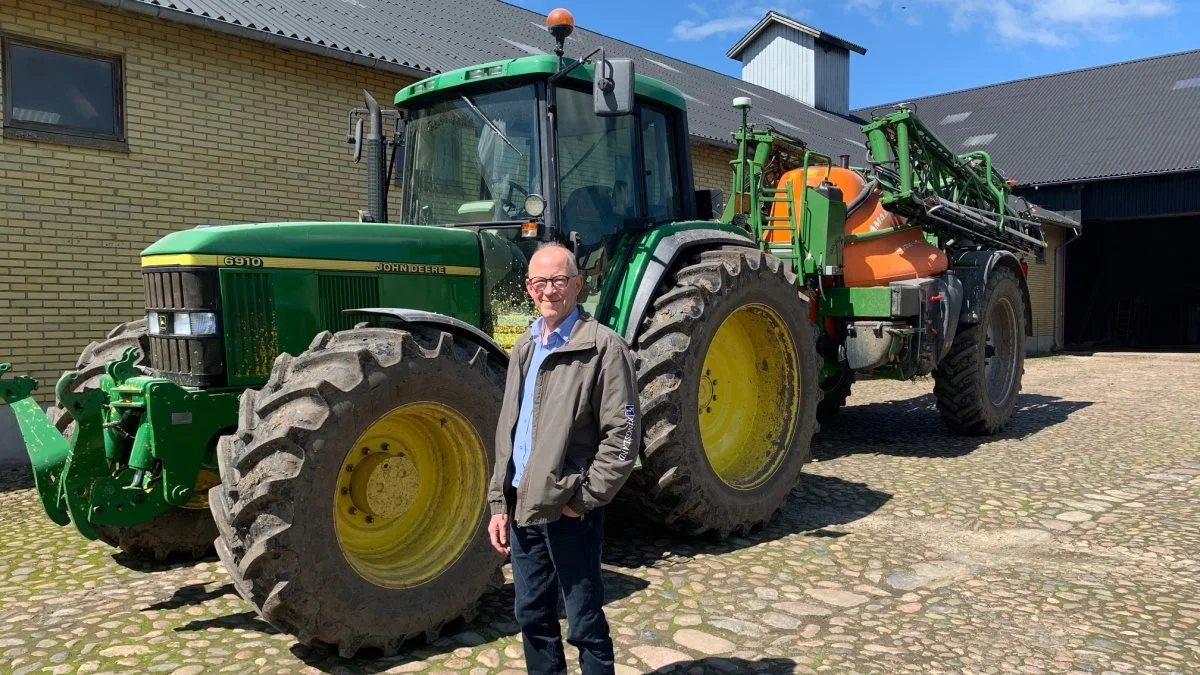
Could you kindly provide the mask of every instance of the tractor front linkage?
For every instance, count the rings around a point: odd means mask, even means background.
[[[89,540],[101,538],[98,526],[124,527],[141,523],[171,509],[207,496],[197,481],[206,454],[204,447],[183,449],[197,444],[208,445],[208,439],[192,432],[191,418],[199,408],[218,415],[236,414],[237,396],[201,397],[166,380],[145,375],[136,365],[139,355],[137,348],[128,348],[119,359],[108,363],[96,389],[76,387],[80,371],[65,372],[56,385],[56,400],[72,426],[62,432],[32,395],[38,384],[32,377],[4,377],[12,365],[0,363],[0,397],[12,407],[28,451],[39,496],[47,514],[57,525],[72,525]]]

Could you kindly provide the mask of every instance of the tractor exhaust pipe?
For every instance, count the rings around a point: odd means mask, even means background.
[[[364,139],[367,153],[368,173],[368,214],[372,222],[383,223],[388,222],[387,209],[387,179],[386,162],[387,156],[381,109],[374,98],[364,89],[363,94],[368,111],[369,127]]]

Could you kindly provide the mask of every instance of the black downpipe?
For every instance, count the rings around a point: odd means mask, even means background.
[[[682,218],[686,220],[695,219],[697,215],[696,194],[693,176],[693,166],[690,133],[686,112],[673,111],[674,122],[673,127],[675,135],[676,164],[678,168],[681,193]]]
[[[544,138],[544,145],[547,161],[547,175],[546,179],[547,193],[547,204],[544,216],[545,230],[539,238],[544,241],[561,241],[565,233],[560,233],[559,213],[561,215],[559,187],[559,172],[557,150],[557,98],[556,94],[557,88],[554,78],[550,78],[546,85],[546,122]]]
[[[363,93],[365,102],[368,109],[369,127],[364,140],[367,152],[368,174],[368,212],[373,222],[384,223],[388,222],[387,209],[387,156],[381,109],[374,98],[364,89]]]

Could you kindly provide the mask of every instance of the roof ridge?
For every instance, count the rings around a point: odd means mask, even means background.
[[[811,36],[815,39],[823,40],[862,55],[866,54],[867,48],[825,30],[799,20],[775,9],[768,9],[762,18],[746,32],[726,51],[726,56],[732,59],[739,60],[741,55],[773,21]]]
[[[1112,63],[1085,67],[1077,69],[1013,79],[999,82],[913,97],[859,107],[857,111],[868,111],[872,109],[890,106],[901,103],[934,98],[967,92],[981,90],[1013,84],[1069,75],[1144,62],[1193,54],[1200,54],[1200,48],[1171,53],[1138,58]]]
[[[688,67],[694,68],[727,78],[742,85],[748,85],[769,93],[773,96],[782,96],[801,105],[807,106],[816,110],[815,106],[809,106],[803,102],[789,97],[774,90],[751,83],[739,78],[717,70],[659,52],[582,26],[582,29],[602,38],[613,40],[624,45],[658,56],[666,58]],[[543,18],[545,15],[515,4],[506,0],[495,0],[495,1]],[[824,111],[820,112],[845,119],[846,117]]]

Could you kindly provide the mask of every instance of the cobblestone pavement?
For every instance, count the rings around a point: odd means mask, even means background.
[[[859,382],[848,408],[817,437],[813,463],[785,514],[751,537],[718,543],[647,532],[634,515],[611,514],[606,560],[607,610],[618,645],[619,672],[762,672],[1177,673],[1200,671],[1200,355],[1122,355],[1046,357],[1029,361],[1019,412],[1009,430],[995,439],[968,439],[946,433],[933,406],[930,383]],[[341,661],[328,651],[300,646],[261,621],[236,595],[219,563],[143,566],[53,524],[40,512],[25,469],[0,473],[0,672],[457,672],[468,673],[519,672],[523,664],[508,585],[485,598],[478,618],[437,640],[388,659]]]

